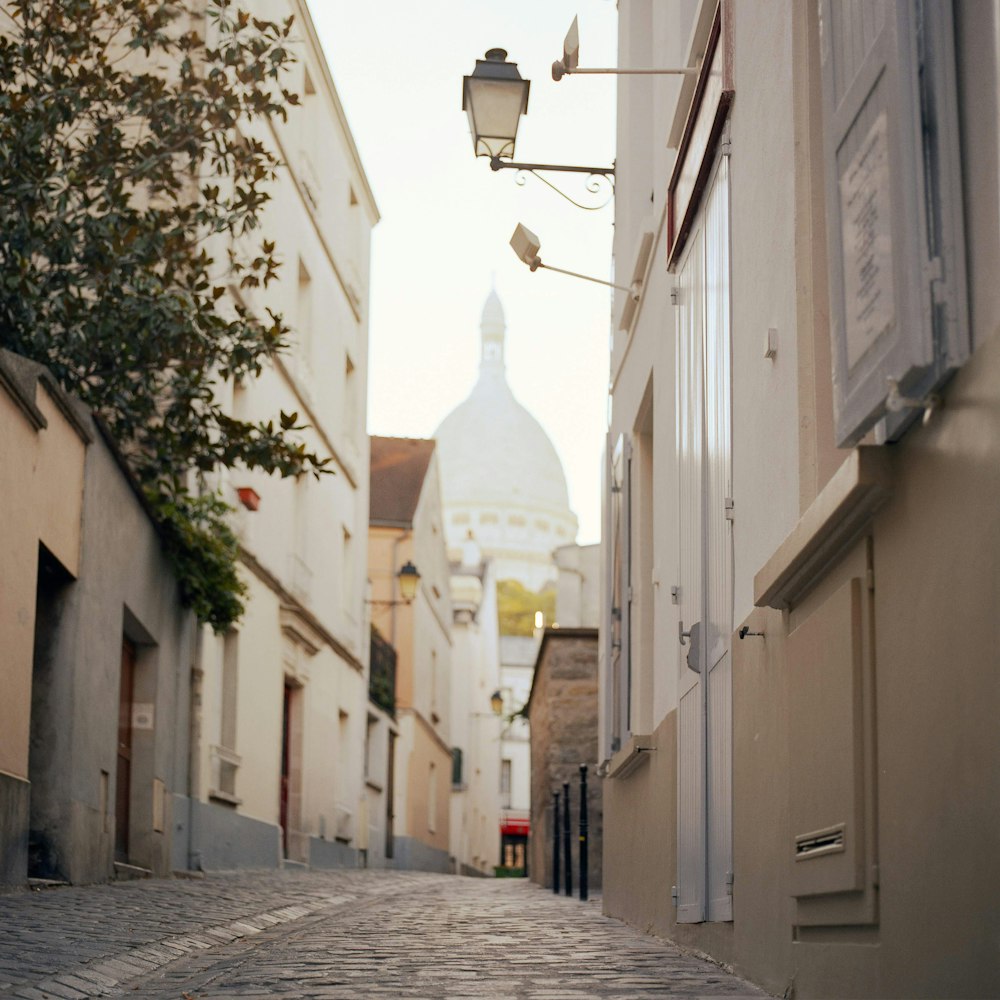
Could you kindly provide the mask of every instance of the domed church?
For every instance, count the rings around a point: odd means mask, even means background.
[[[481,320],[481,357],[479,377],[468,398],[450,413],[435,432],[441,472],[446,539],[450,557],[457,562],[470,532],[484,554],[494,559],[497,580],[514,579],[536,592],[556,580],[552,551],[576,540],[578,521],[569,506],[565,476],[555,448],[540,424],[515,398],[505,377],[504,347],[506,323],[500,300],[494,289],[487,298]]]

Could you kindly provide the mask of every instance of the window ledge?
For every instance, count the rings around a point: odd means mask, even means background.
[[[648,759],[650,753],[656,749],[652,735],[646,734],[633,734],[626,742],[622,749],[615,753],[608,762],[604,777],[609,778],[624,778],[629,776],[644,762]]]
[[[756,606],[785,610],[800,600],[826,573],[828,568],[863,534],[875,512],[891,494],[891,479],[889,458],[883,446],[862,446],[854,449],[754,579],[754,602]]]
[[[211,753],[219,760],[237,767],[242,764],[242,757],[233,750],[221,745],[211,745]]]
[[[208,798],[213,801],[219,802],[228,806],[236,807],[242,804],[243,800],[237,796],[221,790],[215,789],[210,789],[208,793]]]

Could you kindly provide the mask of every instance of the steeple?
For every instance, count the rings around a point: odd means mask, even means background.
[[[492,289],[486,301],[482,312],[481,325],[482,353],[481,358],[481,371],[504,371],[504,353],[505,321],[503,309],[495,289]]]

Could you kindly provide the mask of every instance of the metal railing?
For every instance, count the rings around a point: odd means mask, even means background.
[[[371,633],[370,662],[369,697],[372,702],[394,717],[395,709],[397,651],[373,628]]]

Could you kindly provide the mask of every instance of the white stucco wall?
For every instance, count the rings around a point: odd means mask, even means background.
[[[286,163],[273,187],[259,233],[276,242],[283,263],[277,282],[243,296],[250,309],[280,312],[292,328],[290,353],[265,370],[261,378],[242,387],[220,386],[220,397],[234,415],[246,420],[275,420],[283,410],[311,427],[299,435],[310,450],[330,459],[335,475],[286,481],[256,472],[233,472],[219,477],[223,495],[238,508],[233,521],[248,559],[242,573],[248,585],[246,611],[239,630],[237,736],[236,814],[276,825],[279,819],[283,691],[286,678],[299,685],[301,759],[294,764],[301,793],[299,831],[304,836],[355,842],[364,789],[363,752],[366,717],[368,640],[365,595],[368,501],[368,446],[365,428],[370,230],[379,216],[306,8],[299,0],[267,0],[259,5],[261,16],[279,19],[295,14],[298,60],[289,83],[302,97],[302,107],[272,127],[248,128]],[[197,796],[205,802],[215,777],[212,748],[221,739],[222,639],[205,632],[201,663],[204,672]],[[250,486],[261,498],[256,512],[241,508],[235,491]]]
[[[499,861],[499,784],[501,719],[492,712],[489,698],[500,686],[499,647],[495,584],[491,563],[479,565],[477,573],[461,572],[452,577],[452,598],[455,609],[451,713],[451,732],[453,745],[462,749],[463,757],[463,781],[452,788],[451,811],[451,851],[460,872],[465,865],[490,874]]]

